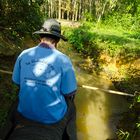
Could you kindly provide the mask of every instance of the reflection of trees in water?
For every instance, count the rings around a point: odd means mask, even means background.
[[[113,95],[100,91],[96,91],[88,89],[80,88],[78,89],[78,93],[76,97],[77,113],[77,121],[78,133],[78,137],[80,140],[91,139],[102,139],[113,138],[115,137],[116,125],[118,121],[118,114],[122,114],[126,109],[127,107],[126,102],[124,98],[117,95]],[[86,85],[94,86],[107,89],[113,88],[113,86],[109,80],[105,79],[102,78],[94,74],[82,70],[78,68],[77,78],[81,86],[83,84]]]

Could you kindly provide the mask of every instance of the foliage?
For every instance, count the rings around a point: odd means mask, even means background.
[[[17,97],[17,93],[13,93],[12,96],[10,94],[6,93],[5,92],[3,99],[1,100],[0,115],[0,128],[4,127],[7,122],[7,118],[10,116],[8,116],[11,108],[12,103],[14,102]],[[2,105],[3,102],[3,107]]]
[[[1,110],[0,108],[0,127],[3,127],[5,124],[7,118],[8,112],[7,110]]]
[[[12,84],[11,80],[11,76],[10,75],[2,74],[1,73],[0,80],[0,96],[1,100],[0,101],[0,128],[4,127],[7,122],[7,118],[10,116],[8,116],[11,108],[12,103],[17,99],[17,91],[18,89],[16,85]],[[9,64],[8,66],[10,67]],[[4,80],[5,79],[7,80]]]
[[[88,12],[87,11],[84,15],[84,19],[87,21],[91,22],[95,21],[95,20],[92,14]]]
[[[123,27],[122,26],[124,22],[123,20],[119,27],[116,26],[116,27],[115,31],[110,24],[109,22],[109,25],[101,24],[96,26],[96,23],[93,24],[84,22],[84,24],[78,28],[70,29],[66,29],[65,35],[69,38],[69,42],[73,45],[76,50],[84,55],[91,58],[92,61],[93,59],[93,64],[95,65],[94,70],[101,70],[98,66],[102,67],[101,66],[102,63],[107,63],[108,65],[108,62],[103,62],[100,60],[101,54],[106,54],[106,56],[110,56],[112,59],[120,61],[122,63],[119,65],[127,65],[127,68],[126,66],[122,69],[125,74],[125,75],[117,84],[116,80],[114,83],[116,88],[122,91],[133,94],[137,91],[138,92],[140,91],[139,84],[140,83],[139,76],[139,67],[133,66],[133,62],[139,58],[140,50],[140,45],[139,34],[135,31],[127,30],[129,31],[123,30],[129,26],[129,23],[125,28]],[[126,114],[121,122],[122,124],[118,127],[119,129],[117,133],[118,139],[121,140],[130,140],[139,137],[140,125],[139,115],[140,105],[140,97],[137,93],[131,104],[131,107],[128,113],[126,113]],[[131,23],[130,23],[131,26],[133,24]],[[130,66],[128,64],[129,62]]]
[[[2,0],[0,3],[1,10],[0,19],[0,28],[1,28],[4,35],[11,40],[15,41],[16,40],[22,39],[24,37],[28,34],[32,35],[32,32],[39,28],[41,24],[42,18],[39,6],[40,5],[36,2],[32,2],[29,0]]]
[[[69,42],[73,44],[75,48],[76,49],[80,52],[82,52],[93,57],[97,54],[99,54],[102,50],[102,52],[106,52],[109,55],[113,57],[122,55],[128,57],[126,56],[130,56],[130,55],[134,57],[139,55],[140,50],[139,46],[140,44],[138,40],[137,40],[138,38],[135,39],[135,32],[124,32],[124,31],[120,33],[121,32],[114,32],[114,30],[106,29],[104,29],[104,25],[99,27],[95,26],[95,23],[93,24],[84,23],[83,25],[78,28],[77,28],[70,30],[67,31],[66,35],[69,39]]]
[[[126,131],[125,133],[123,130],[119,130],[117,134],[118,134],[118,139],[121,140],[130,140],[130,133]]]
[[[120,124],[122,125],[118,127],[119,131],[118,129],[117,134],[119,140],[131,140],[138,139],[140,134],[140,120],[139,116],[140,110],[140,104],[139,100],[140,98],[140,94],[138,93],[136,93],[133,101],[131,105],[130,106],[130,110],[126,113],[124,117],[121,121]],[[123,124],[129,121],[129,124],[127,124],[127,127]]]
[[[133,14],[123,14],[125,13],[120,14],[116,12],[113,13],[113,14],[106,16],[105,20],[102,20],[102,23],[106,25],[108,25],[114,28],[115,30],[115,28],[119,29],[118,28],[122,30],[128,30],[126,31],[130,30],[137,31],[138,33],[140,26],[140,14],[133,16],[131,15]]]

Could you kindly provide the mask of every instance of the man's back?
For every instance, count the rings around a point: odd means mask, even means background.
[[[40,35],[40,42],[39,46],[23,51],[17,59],[14,67],[13,76],[13,82],[17,84],[20,90],[19,93],[19,101],[17,113],[17,117],[14,117],[16,122],[15,129],[11,136],[10,135],[10,140],[21,140],[21,134],[23,140],[32,139],[32,129],[30,132],[30,127],[36,128],[36,130],[40,130],[34,135],[34,139],[53,140],[51,139],[58,140],[67,139],[65,136],[66,133],[70,140],[77,140],[76,133],[76,110],[74,102],[74,97],[76,92],[77,86],[76,80],[74,72],[73,67],[69,58],[65,55],[55,49],[60,39],[67,41],[67,38],[61,34],[61,24],[54,19],[47,19],[42,26],[40,30],[33,33]],[[39,126],[43,127],[43,130],[39,129]],[[45,133],[41,133],[44,131]]]
[[[72,90],[71,93],[73,90],[73,85],[71,85],[70,89],[65,89],[65,78],[69,78],[63,76],[68,72],[71,73],[69,79],[74,74],[73,71],[72,65],[70,61],[67,56],[66,56],[54,48],[52,48],[44,46],[44,44],[40,44],[39,46],[23,51],[19,57],[17,61],[15,66],[20,68],[16,68],[16,69],[20,69],[20,73],[15,71],[15,73],[13,76],[13,80],[18,83],[16,84],[20,84],[19,102],[18,111],[26,117],[33,120],[45,123],[54,123],[58,121],[63,118],[65,113],[66,113],[67,107],[63,94],[69,93],[69,91],[64,91],[67,90]],[[75,78],[73,77],[73,81],[75,86]],[[19,79],[20,79],[20,83],[19,83]]]

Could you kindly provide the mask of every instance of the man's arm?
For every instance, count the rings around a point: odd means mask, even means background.
[[[68,94],[65,94],[64,96],[67,101],[68,100],[74,101],[76,92],[76,90]]]

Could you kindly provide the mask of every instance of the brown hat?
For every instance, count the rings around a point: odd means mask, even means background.
[[[66,36],[65,38],[62,34],[61,36],[61,23],[60,23],[54,19],[49,19],[45,21],[42,27],[39,31],[34,32],[33,34],[43,34],[52,35],[60,38],[64,40],[65,41],[67,41]]]

